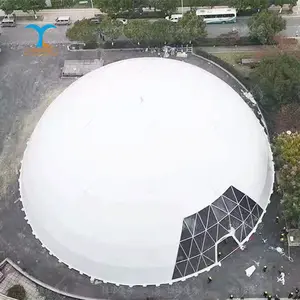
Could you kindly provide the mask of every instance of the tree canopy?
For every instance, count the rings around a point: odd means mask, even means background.
[[[108,38],[109,38],[112,43],[122,35],[123,31],[123,25],[120,21],[113,19],[109,17],[105,17],[101,22],[99,26],[99,28],[102,34],[103,34]]]
[[[300,103],[300,63],[298,59],[292,55],[284,54],[280,54],[279,56],[264,58],[253,72],[253,79],[261,89],[263,96],[261,101],[264,106],[270,110],[277,110],[283,105],[291,103]]]
[[[274,138],[274,141],[272,146],[275,160],[275,164],[276,168],[279,173],[279,190],[283,196],[282,202],[283,208],[283,212],[285,217],[292,227],[300,227],[300,134],[297,132],[292,133],[290,130],[286,132],[282,133]]]
[[[39,10],[45,8],[46,4],[45,5],[45,0],[0,0],[0,9],[2,9],[6,14],[10,14],[11,13],[15,10],[20,9],[24,11],[25,12],[33,11],[35,15],[35,13]]]
[[[23,0],[21,3],[21,9],[25,12],[33,11],[35,15],[38,10],[45,8],[46,4],[45,5],[45,0]]]
[[[11,14],[14,10],[18,9],[17,2],[14,0],[1,0],[0,3],[0,9],[1,9],[7,14]]]
[[[204,37],[207,35],[206,28],[206,24],[203,19],[203,18],[197,15],[195,11],[192,11],[185,13],[178,23],[176,25],[176,34],[177,40],[183,43],[188,43],[194,41],[199,38]]]
[[[263,44],[270,44],[274,43],[274,38],[278,33],[286,28],[286,20],[280,16],[276,14],[270,12],[266,10],[262,10],[262,11],[253,15],[250,19],[248,24],[250,32],[251,37],[259,40]]]
[[[68,28],[66,35],[72,41],[80,41],[86,43],[96,42],[97,38],[98,31],[98,27],[96,24],[92,24],[89,20],[85,19],[84,19],[80,21],[76,21],[72,27]]]
[[[136,43],[147,42],[152,39],[151,38],[151,25],[149,21],[145,20],[130,20],[126,26],[124,28],[124,32],[125,36]]]
[[[156,21],[152,23],[148,21],[138,20],[130,20],[124,28],[124,33],[126,37],[135,42],[146,42],[146,43],[151,41],[156,42],[159,44],[171,44],[177,42],[184,43],[188,43],[196,40],[199,38],[206,36],[206,24],[200,16],[197,16],[195,12],[191,12],[184,14],[183,18],[177,23],[174,23],[164,19]]]

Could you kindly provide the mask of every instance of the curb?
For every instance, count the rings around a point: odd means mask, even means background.
[[[49,285],[44,283],[37,279],[33,277],[24,271],[17,265],[12,261],[10,259],[6,258],[0,263],[0,267],[2,267],[7,263],[12,266],[15,270],[21,274],[26,278],[37,285],[42,287],[55,293],[60,295],[78,300],[107,300],[109,299],[97,298],[93,298],[87,297],[71,294],[70,293],[59,290]],[[1,300],[1,296],[0,298]]]

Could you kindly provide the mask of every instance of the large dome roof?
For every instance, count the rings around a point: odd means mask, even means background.
[[[228,228],[234,228],[238,243],[243,243],[254,230],[269,201],[273,183],[273,163],[268,139],[256,116],[239,95],[227,84],[213,75],[195,66],[174,60],[158,58],[137,58],[112,63],[94,71],[79,79],[64,91],[49,107],[34,130],[24,155],[20,178],[21,199],[29,222],[35,234],[49,251],[66,264],[92,277],[106,281],[130,285],[167,283],[190,275],[215,264],[216,258],[208,255],[208,250],[215,252],[211,239],[216,242],[231,232]]]

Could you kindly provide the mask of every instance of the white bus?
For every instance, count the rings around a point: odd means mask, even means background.
[[[196,10],[196,14],[203,17],[205,22],[208,24],[230,23],[235,23],[236,21],[236,15],[237,13],[235,8],[219,8],[217,9],[198,9]]]

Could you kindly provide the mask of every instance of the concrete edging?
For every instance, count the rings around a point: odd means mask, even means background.
[[[8,258],[6,258],[0,263],[0,267],[2,267],[7,263],[10,265],[17,271],[29,280],[36,284],[36,285],[40,286],[44,288],[60,295],[75,299],[82,300],[107,300],[109,299],[93,298],[87,297],[71,294],[70,293],[59,290],[49,285],[44,283],[37,279],[33,277],[21,269],[21,268]],[[3,300],[9,300],[12,298],[7,298]],[[0,298],[1,300],[1,296]]]

